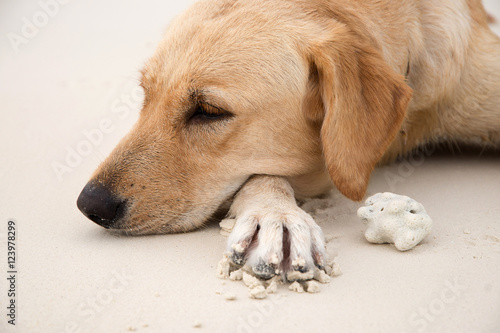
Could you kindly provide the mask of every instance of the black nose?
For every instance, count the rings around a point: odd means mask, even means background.
[[[120,217],[124,210],[125,202],[117,198],[109,189],[104,186],[91,181],[84,187],[77,200],[77,206],[82,213],[88,218],[94,222],[105,228],[112,228]]]

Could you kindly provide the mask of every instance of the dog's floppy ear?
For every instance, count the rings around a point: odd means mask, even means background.
[[[324,157],[331,179],[342,194],[353,200],[360,201],[365,195],[371,172],[397,134],[404,119],[408,105],[412,95],[412,90],[405,82],[404,76],[394,72],[384,60],[380,52],[367,40],[349,30],[346,26],[339,24],[331,33],[328,39],[319,42],[312,46],[310,52],[312,65],[315,69],[325,113],[321,129],[321,139]]]

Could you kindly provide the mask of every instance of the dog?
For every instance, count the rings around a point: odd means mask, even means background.
[[[132,235],[186,232],[202,226],[225,202],[232,202],[228,215],[237,220],[226,249],[235,264],[248,263],[261,278],[270,278],[278,271],[305,271],[325,265],[325,243],[321,229],[308,214],[298,207],[296,198],[317,196],[336,186],[343,195],[355,201],[363,200],[373,167],[393,160],[431,142],[469,143],[493,147],[500,147],[500,40],[489,28],[487,15],[480,0],[206,0],[197,3],[171,23],[155,53],[143,68],[141,83],[145,93],[144,105],[137,123],[95,172],[77,200],[77,205],[84,215],[105,228]]]

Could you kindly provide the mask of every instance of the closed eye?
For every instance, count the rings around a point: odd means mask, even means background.
[[[224,119],[228,117],[232,116],[232,114],[222,109],[209,104],[205,102],[198,102],[195,107],[189,120],[190,123],[197,123],[210,122]]]

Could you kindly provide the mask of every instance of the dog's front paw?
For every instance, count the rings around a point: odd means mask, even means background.
[[[235,226],[228,240],[227,251],[231,260],[238,266],[248,265],[256,275],[263,279],[269,279],[278,274],[284,274],[289,281],[302,280],[308,280],[313,278],[315,267],[322,269],[325,263],[325,243],[322,231],[310,215],[295,205],[286,205],[286,208],[264,207],[259,211],[248,211],[237,217]]]

